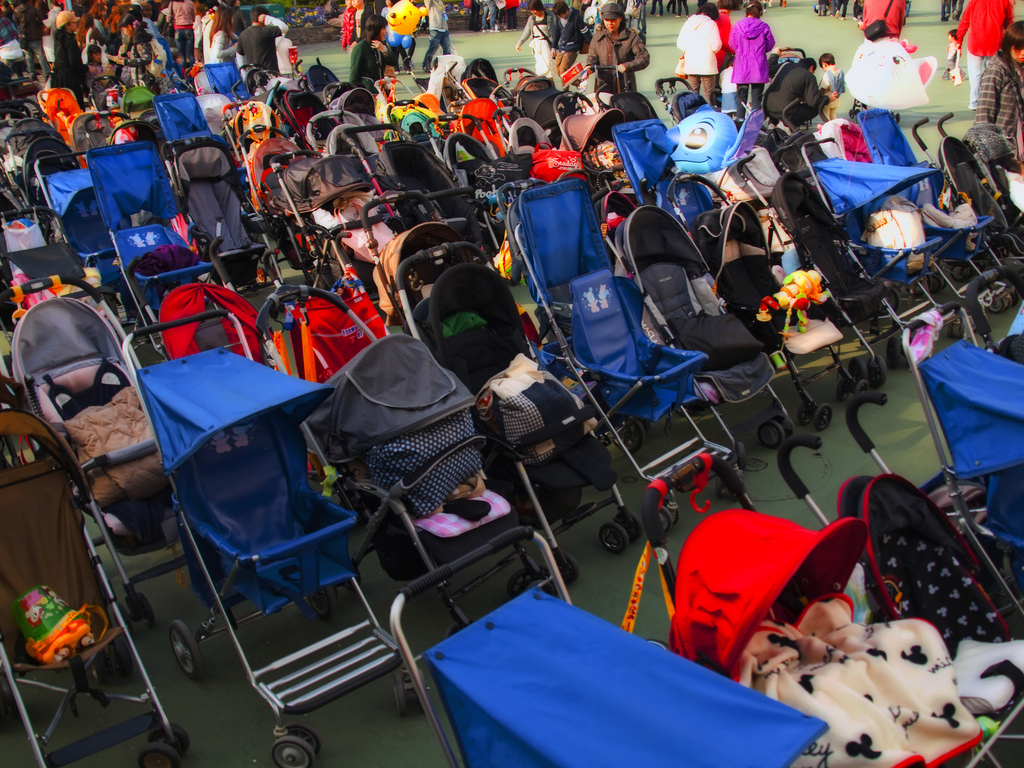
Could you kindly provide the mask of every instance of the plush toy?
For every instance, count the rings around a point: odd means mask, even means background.
[[[857,50],[852,64],[846,73],[846,85],[853,97],[870,107],[894,110],[901,110],[928,104],[929,98],[926,89],[937,72],[937,61],[936,57],[911,58],[907,48],[913,47],[894,38],[885,38],[874,42],[866,40]]]
[[[790,323],[793,312],[797,315],[798,332],[802,333],[807,330],[808,319],[806,313],[811,304],[821,304],[830,298],[830,293],[822,288],[820,274],[813,270],[797,270],[786,277],[780,290],[772,296],[763,298],[757,320],[768,323],[771,319],[770,309],[786,309],[786,315],[783,335],[790,335]]]
[[[427,15],[427,10],[417,6],[409,0],[400,0],[388,10],[386,17],[388,28],[386,39],[387,44],[393,47],[410,48],[413,41],[412,35],[419,24],[421,17]]]
[[[84,606],[78,610],[72,609],[47,586],[37,586],[19,596],[13,607],[14,617],[26,642],[26,650],[31,657],[45,664],[62,661],[94,643],[98,639],[93,633],[89,608],[102,614],[102,610],[91,606]],[[105,632],[107,618],[102,615]]]
[[[666,132],[666,137],[669,145],[675,147],[671,151],[671,158],[680,173],[708,173],[722,170],[734,155],[741,138],[733,119],[705,104]]]

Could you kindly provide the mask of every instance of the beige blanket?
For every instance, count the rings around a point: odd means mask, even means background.
[[[743,656],[739,682],[827,723],[830,729],[793,762],[793,768],[826,768],[935,766],[978,743],[980,727],[958,698],[955,673],[948,651],[936,629],[926,622],[912,619],[866,626],[852,623],[852,603],[843,595],[834,595],[810,604],[795,626],[767,620],[750,642]]]

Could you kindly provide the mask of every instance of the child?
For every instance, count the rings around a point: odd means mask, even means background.
[[[947,47],[947,66],[941,78],[943,80],[950,80],[952,69],[957,66],[956,62],[959,49],[957,42],[957,29],[950,29],[947,35],[948,44]]]
[[[836,64],[834,55],[830,53],[823,53],[819,58],[819,67],[824,71],[820,84],[820,89],[829,95],[830,100],[824,111],[827,120],[834,120],[837,116],[840,98],[845,91],[845,73]]]
[[[87,60],[86,89],[90,91],[92,83],[97,77],[108,73],[109,67],[104,60],[103,51],[98,45],[89,45],[86,50]]]
[[[346,6],[341,18],[341,46],[343,51],[347,51],[354,41],[356,25],[356,13],[355,0],[346,0]]]

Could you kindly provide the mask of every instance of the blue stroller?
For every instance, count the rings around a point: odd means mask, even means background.
[[[196,78],[197,93],[216,93],[231,97],[237,101],[243,101],[251,99],[252,95],[247,88],[238,67],[232,62],[206,64]]]
[[[171,225],[179,215],[164,164],[155,145],[148,142],[135,142],[88,151],[86,157],[101,213],[111,236],[123,275],[138,309],[147,313],[152,321],[157,321],[156,311],[164,291],[179,284],[195,281],[200,275],[211,272],[211,265],[194,258],[188,259],[184,254],[191,254],[188,244]],[[139,266],[145,267],[143,260],[161,246],[177,246],[176,257],[192,263],[162,272],[158,271],[163,260],[155,262],[155,272],[145,276],[139,273]],[[177,221],[184,226],[183,219]]]
[[[533,588],[422,654],[450,722],[455,745],[446,733],[401,626],[406,603],[450,575],[442,569],[425,575],[401,590],[391,609],[391,626],[413,678],[414,685],[451,768],[574,768],[578,766],[646,765],[686,765],[695,768],[785,768],[827,729],[824,723],[748,689],[572,606],[560,578],[555,580],[560,599]],[[531,536],[543,550],[550,572],[558,574],[550,552],[530,529],[511,530],[505,545]],[[492,554],[490,547],[473,552],[459,563],[462,568]],[[744,737],[734,738],[738,726]]]
[[[321,740],[307,724],[282,724],[283,715],[307,713],[368,682],[396,670],[401,665],[394,643],[376,620],[356,580],[348,549],[348,538],[357,516],[308,487],[306,445],[299,423],[332,392],[329,386],[311,384],[278,372],[221,348],[139,370],[136,377],[142,399],[155,433],[165,471],[171,476],[193,584],[212,613],[195,634],[180,620],[170,625],[172,651],[185,674],[194,680],[204,673],[199,643],[225,631],[230,637],[252,685],[273,709],[277,726],[271,755],[278,766],[312,765]],[[251,665],[239,640],[238,625],[294,604],[307,619],[329,616],[335,606],[335,588],[344,584],[354,592],[367,613],[363,621],[257,669]],[[234,613],[247,600],[256,611],[244,619]]]
[[[118,283],[120,278],[114,246],[100,210],[90,172],[86,168],[53,172],[43,176],[39,181],[47,206],[59,216],[67,242],[81,258],[84,266],[98,269],[103,284]]]
[[[726,456],[733,449],[710,445],[684,407],[704,402],[693,390],[693,377],[708,358],[701,352],[675,349],[652,343],[644,333],[641,323],[643,304],[639,289],[628,279],[614,277],[586,185],[577,178],[525,190],[508,210],[508,229],[514,234],[515,248],[525,265],[530,292],[545,315],[544,329],[553,332],[556,341],[542,349],[541,360],[557,377],[575,379],[603,419],[611,437],[627,455],[641,477],[652,467],[700,442]],[[645,424],[657,421],[679,407],[698,435],[643,469],[629,450],[641,443]],[[598,382],[596,396],[579,373],[582,368]],[[640,436],[629,435],[639,430]]]
[[[202,108],[194,95],[190,93],[176,93],[172,94],[159,95],[152,101],[165,141],[171,142],[194,137],[213,137]]]

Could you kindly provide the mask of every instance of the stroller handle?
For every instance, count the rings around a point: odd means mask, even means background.
[[[927,147],[919,134],[918,130],[931,121],[928,117],[923,117],[911,126],[911,132],[916,142],[921,148],[923,151],[927,152]]]
[[[415,579],[399,590],[399,594],[409,600],[451,579],[453,575],[463,570],[503,549],[513,546],[519,542],[534,539],[533,528],[521,526],[501,534],[478,548],[460,557],[453,561]]]
[[[27,295],[38,293],[48,289],[55,288],[59,290],[63,285],[70,285],[83,290],[94,302],[101,303],[104,299],[99,290],[84,280],[76,277],[54,275],[49,277],[34,279],[20,285],[12,287],[0,293],[0,304],[14,299],[15,303],[21,303]]]
[[[885,405],[888,399],[885,393],[874,391],[866,391],[853,396],[846,410],[846,423],[849,431],[858,445],[864,453],[870,453],[875,449],[875,445],[860,423],[859,418],[859,410],[863,405],[868,403],[880,406]]]
[[[944,317],[956,313],[961,312],[962,308],[958,302],[953,301],[944,304],[938,308],[939,313]],[[928,325],[926,321],[919,318],[911,321],[904,330],[904,334],[913,332]]]
[[[256,321],[256,329],[263,339],[268,339],[272,336],[269,331],[269,322],[271,318],[276,319],[284,306],[290,303],[305,304],[311,296],[326,301],[345,314],[372,340],[377,338],[352,311],[344,300],[333,292],[305,285],[294,286],[285,285],[280,287],[267,297],[258,314]]]
[[[674,93],[677,83],[683,83],[687,89],[692,92],[692,88],[687,80],[676,76],[671,77],[656,79],[654,86],[655,93],[659,98],[665,95],[665,86],[670,84],[671,88],[670,93]]]
[[[1018,296],[1024,297],[1024,280],[1013,270],[1005,266],[998,266],[983,273],[970,281],[964,293],[964,300],[965,308],[969,314],[976,333],[984,339],[987,344],[991,344],[991,327],[981,306],[978,297],[982,290],[992,286],[998,281],[1004,280],[1009,282],[1017,292]]]
[[[778,450],[777,458],[780,474],[786,484],[798,499],[805,500],[809,495],[809,491],[802,480],[793,468],[791,461],[791,452],[798,447],[804,447],[814,450],[818,449],[823,445],[819,436],[797,433],[787,437]]]
[[[954,113],[950,112],[951,113],[947,113],[938,119],[936,127],[939,133],[942,138],[947,138],[947,134],[944,129],[943,126],[946,121],[954,117]]]
[[[137,328],[133,332],[133,337],[152,336],[182,326],[194,323],[201,323],[216,319],[230,319],[232,313],[222,309],[209,310],[193,315]]]

